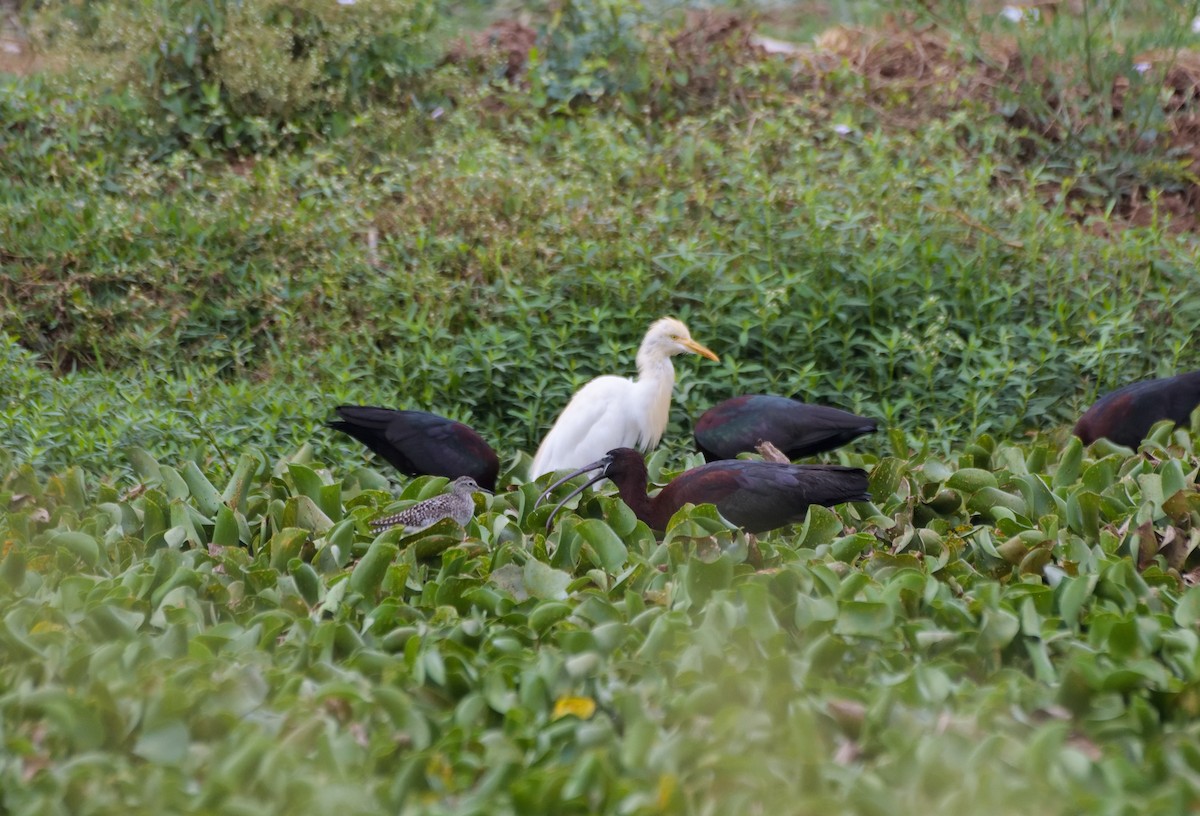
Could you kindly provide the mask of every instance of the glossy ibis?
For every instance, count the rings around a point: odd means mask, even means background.
[[[554,471],[580,467],[584,463],[595,460],[611,449],[636,446],[647,451],[657,445],[667,425],[675,373],[670,357],[690,352],[718,362],[718,356],[706,347],[692,340],[688,329],[679,319],[661,318],[650,326],[636,355],[638,378],[634,380],[611,375],[594,378],[575,394],[543,440],[534,458],[531,470],[531,479]]]
[[[451,518],[461,526],[465,526],[474,515],[475,508],[473,496],[475,492],[491,492],[480,487],[473,478],[465,475],[454,480],[451,484],[451,492],[436,496],[411,506],[396,514],[371,521],[368,523],[377,533],[400,525],[411,531],[423,529],[445,518]]]
[[[829,506],[852,501],[870,501],[867,473],[859,468],[827,465],[800,465],[738,460],[709,463],[684,472],[669,483],[654,497],[647,496],[648,474],[642,454],[630,448],[620,448],[561,479],[543,493],[540,500],[544,500],[557,486],[580,474],[596,470],[601,471],[558,503],[547,525],[566,502],[595,482],[608,478],[617,485],[622,500],[653,530],[664,531],[671,517],[685,504],[713,503],[724,518],[751,533],[763,532],[803,520],[809,504]]]
[[[1155,422],[1168,419],[1178,424],[1188,422],[1192,411],[1200,404],[1200,370],[1175,376],[1133,383],[1104,395],[1086,411],[1076,424],[1073,432],[1087,445],[1102,437],[1116,443],[1136,450]]]
[[[343,405],[336,408],[339,419],[330,422],[328,426],[354,437],[406,475],[442,475],[451,479],[468,475],[486,490],[494,490],[500,464],[497,454],[479,434],[467,425],[427,412],[376,407]]]
[[[791,460],[835,449],[860,436],[877,431],[877,421],[834,408],[809,404],[791,398],[766,395],[745,395],[725,400],[704,413],[695,424],[694,435],[697,447],[708,462],[736,458],[739,453],[754,451],[761,440],[771,443]]]

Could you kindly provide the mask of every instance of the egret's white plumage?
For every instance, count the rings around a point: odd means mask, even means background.
[[[712,351],[692,340],[688,329],[679,319],[661,318],[650,326],[636,356],[638,378],[633,380],[616,376],[602,376],[590,381],[574,395],[540,445],[532,464],[531,479],[559,470],[579,468],[602,457],[615,448],[636,447],[644,451],[657,445],[667,425],[675,373],[670,357],[684,353],[696,353],[715,361],[719,359]]]

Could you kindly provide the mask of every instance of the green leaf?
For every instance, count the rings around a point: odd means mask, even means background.
[[[350,591],[369,598],[373,596],[381,584],[389,566],[395,559],[399,551],[398,545],[389,539],[388,534],[384,533],[377,537],[371,544],[365,554],[354,568],[348,581]]]
[[[195,501],[198,509],[206,516],[210,517],[217,513],[219,508],[223,507],[220,494],[207,478],[203,475],[194,462],[189,460],[185,463],[182,474],[183,479],[187,485],[191,496]]]
[[[532,557],[526,561],[523,571],[524,587],[531,597],[547,600],[564,600],[567,596],[566,590],[572,579],[568,573],[553,568]]]
[[[298,527],[311,531],[314,535],[319,536],[325,533],[333,527],[333,521],[323,513],[315,502],[306,495],[290,497],[283,508],[282,523],[288,527]]]
[[[874,638],[886,638],[894,625],[895,617],[893,609],[885,603],[850,600],[839,603],[837,619],[834,630],[838,635]]]
[[[90,567],[95,567],[99,561],[101,551],[95,538],[87,533],[75,531],[64,531],[56,533],[52,539],[52,544],[65,547]]]
[[[814,548],[832,541],[843,528],[842,521],[835,512],[823,506],[815,504],[809,504],[804,522],[796,538],[797,543],[806,547]]]
[[[133,748],[133,753],[152,763],[164,765],[179,765],[186,759],[190,742],[190,734],[187,726],[182,720],[173,720],[141,731]]]
[[[158,462],[147,452],[141,448],[135,447],[128,452],[128,457],[136,472],[143,483],[149,485],[157,485],[162,483],[162,474]]]
[[[907,463],[903,460],[893,457],[885,457],[879,461],[869,474],[869,491],[876,502],[884,503],[897,491],[904,475],[907,471]]]
[[[211,543],[218,546],[227,547],[237,546],[240,542],[239,532],[240,528],[234,511],[222,504],[217,511]]]
[[[298,557],[303,546],[309,537],[309,530],[302,528],[293,528],[289,527],[281,530],[272,537],[268,544],[271,568],[278,571],[283,571],[290,560]]]
[[[1191,587],[1181,596],[1176,606],[1173,616],[1175,623],[1181,627],[1193,628],[1200,624],[1200,587]]]
[[[624,567],[628,558],[628,552],[624,543],[608,524],[598,519],[587,519],[577,525],[576,531],[590,547],[594,556],[590,560],[610,574],[619,573]]]
[[[234,473],[222,494],[222,501],[232,509],[245,511],[245,502],[250,488],[250,484],[259,467],[259,460],[249,454],[243,454],[236,465]]]
[[[288,473],[295,485],[297,493],[308,498],[315,504],[319,506],[324,485],[319,475],[312,469],[302,464],[288,463],[287,467]]]
[[[1054,475],[1052,484],[1055,489],[1063,488],[1073,485],[1079,478],[1082,466],[1083,448],[1082,442],[1078,437],[1072,436],[1063,451],[1059,458],[1058,465]]]

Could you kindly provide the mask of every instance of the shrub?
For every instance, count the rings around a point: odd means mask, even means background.
[[[439,18],[439,0],[214,0],[161,0],[113,4],[105,9],[93,35],[81,34],[82,42],[93,54],[114,53],[108,76],[115,82],[133,86],[146,103],[161,154],[185,146],[202,155],[223,151],[254,152],[309,139],[314,135],[340,131],[352,111],[374,100],[393,99],[416,86],[424,73],[434,66],[439,55],[432,38]]]
[[[1157,0],[1139,3],[1089,0],[1074,4],[1033,4],[1025,10],[1010,6],[1003,14],[982,13],[958,0],[931,0],[911,5],[974,58],[984,86],[975,88],[1007,122],[1015,134],[1013,156],[1017,164],[1039,174],[1039,188],[1070,204],[1082,215],[1107,207],[1146,225],[1158,207],[1179,213],[1195,208],[1195,121],[1200,93],[1200,62],[1191,28],[1200,11],[1200,3]]]

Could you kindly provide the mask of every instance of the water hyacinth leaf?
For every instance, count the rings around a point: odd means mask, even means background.
[[[298,558],[294,558],[289,561],[287,566],[288,572],[292,577],[299,592],[309,606],[315,606],[320,602],[324,588],[319,576],[310,564],[306,563]]]
[[[243,453],[235,467],[234,472],[221,496],[223,502],[232,509],[245,511],[246,498],[249,493],[251,482],[257,471],[260,463],[257,458],[248,453]]]
[[[464,538],[464,530],[454,519],[444,518],[430,526],[399,539],[398,543],[402,549],[410,549],[417,558],[430,558],[442,553],[451,547],[462,543]]]
[[[195,463],[189,460],[184,464],[182,476],[188,487],[191,497],[195,500],[197,508],[206,516],[212,517],[223,506],[220,494],[212,484],[203,474]]]
[[[386,533],[376,537],[351,573],[348,583],[350,591],[369,598],[373,596],[383,580],[389,566],[395,559],[400,550],[398,546]]]
[[[998,488],[998,483],[995,476],[989,471],[978,468],[966,467],[955,471],[946,482],[947,487],[967,493],[973,493],[985,488]]]
[[[968,509],[975,513],[979,513],[994,519],[1000,518],[997,508],[1003,508],[1018,516],[1025,516],[1028,511],[1024,499],[1017,495],[1003,491],[995,487],[984,487],[975,492],[967,504]]]
[[[320,476],[312,469],[303,464],[287,463],[287,472],[295,486],[296,491],[299,495],[307,497],[319,506],[321,499],[321,492],[324,484]]]
[[[1146,437],[1146,443],[1152,444],[1161,448],[1169,444],[1175,425],[1173,420],[1165,419],[1154,423]]]
[[[1114,457],[1106,457],[1088,465],[1083,471],[1081,482],[1084,487],[1098,493],[1102,493],[1110,488],[1117,477],[1118,463]]]
[[[51,543],[55,545],[64,547],[80,559],[89,567],[95,567],[100,560],[101,550],[95,538],[87,533],[76,531],[63,531],[54,534]]]
[[[1138,520],[1152,519],[1162,515],[1162,504],[1166,494],[1164,493],[1162,477],[1156,473],[1146,473],[1138,476],[1137,481],[1141,491],[1141,497],[1146,508],[1146,512]]]
[[[525,600],[529,597],[524,584],[524,570],[515,564],[509,563],[492,570],[489,575],[489,581],[494,584],[502,591],[510,595],[515,601],[520,602]]]
[[[1085,605],[1092,594],[1098,581],[1098,576],[1093,574],[1086,576],[1069,576],[1063,579],[1056,590],[1059,613],[1065,623],[1070,626],[1077,626],[1081,621],[1081,613]]]
[[[26,576],[27,563],[23,551],[16,547],[12,548],[0,558],[0,575],[11,589],[17,589],[23,584]]]
[[[149,547],[155,546],[169,527],[168,520],[168,510],[165,497],[153,490],[145,493],[141,498],[142,506],[142,520],[143,524],[142,537]]]
[[[622,541],[632,535],[638,523],[638,519],[630,507],[618,498],[612,498],[605,496],[596,497],[602,509],[604,519],[609,527]]]
[[[240,543],[239,526],[235,513],[228,506],[222,505],[217,509],[214,529],[211,541],[215,546],[230,547],[236,546]]]
[[[543,635],[556,623],[570,615],[572,608],[566,603],[555,601],[544,601],[537,605],[530,614],[528,619],[529,625],[539,636]]]
[[[63,494],[67,504],[77,511],[83,510],[88,500],[87,491],[83,471],[77,467],[70,467],[61,479]]]
[[[1049,547],[1039,546],[1032,550],[1023,558],[1018,566],[1018,570],[1021,574],[1032,575],[1041,575],[1043,570],[1052,560],[1053,554]]]
[[[445,477],[422,476],[413,480],[406,485],[398,498],[404,500],[419,502],[440,495],[445,492],[448,481]]]
[[[1200,515],[1200,493],[1193,489],[1184,488],[1176,492],[1163,501],[1162,506],[1163,511],[1177,524],[1183,524],[1187,520]],[[1200,523],[1200,518],[1195,520]]]
[[[567,588],[572,579],[570,574],[552,567],[534,558],[529,558],[526,562],[522,573],[524,588],[531,597],[547,600],[564,600],[567,596]]]
[[[833,511],[821,505],[813,504],[807,508],[805,519],[796,538],[797,543],[806,547],[814,548],[832,541],[843,530],[843,524],[839,516]]]
[[[584,540],[594,555],[593,562],[610,574],[615,574],[621,571],[628,558],[628,552],[624,543],[614,530],[606,523],[598,519],[587,519],[577,525],[576,531]]]
[[[133,748],[133,753],[148,761],[168,765],[177,765],[183,762],[186,757],[190,742],[190,734],[187,726],[182,720],[174,720],[142,730]]]
[[[344,479],[345,483],[349,488],[355,486],[361,491],[373,490],[378,491],[389,491],[390,483],[387,477],[378,471],[368,467],[360,467],[350,472]]]
[[[714,592],[728,588],[732,583],[734,571],[734,561],[730,556],[723,554],[710,562],[691,557],[681,568],[680,578],[692,606],[699,605],[708,599]]]
[[[1068,528],[1072,531],[1083,536],[1089,541],[1094,541],[1098,538],[1100,526],[1100,509],[1101,501],[1098,495],[1088,490],[1078,489],[1070,494],[1067,499],[1065,516]]]
[[[201,547],[206,546],[207,542],[201,532],[202,527],[192,515],[192,508],[182,499],[177,498],[171,501],[170,510],[170,522],[173,530],[180,531],[185,541],[194,547]],[[172,546],[177,546],[178,542]]]
[[[340,483],[322,485],[317,503],[321,510],[331,519],[336,522],[342,520],[343,516],[342,499],[342,487]]]
[[[1040,474],[1027,474],[1016,479],[1030,516],[1036,518],[1059,512],[1060,502]]]
[[[863,553],[876,545],[878,541],[874,535],[869,533],[857,533],[834,540],[830,546],[830,552],[837,561],[851,563]]]
[[[907,470],[907,463],[903,460],[893,457],[885,457],[876,464],[869,476],[869,491],[876,502],[885,503],[898,489],[902,479]]]
[[[127,455],[130,462],[144,485],[157,485],[162,483],[162,475],[158,462],[148,452],[141,448],[135,447],[130,450]]]
[[[978,647],[983,650],[992,650],[1003,649],[1010,644],[1020,631],[1020,622],[1017,615],[1006,609],[986,609],[983,613],[978,638]]]
[[[938,484],[946,482],[953,475],[954,471],[943,463],[935,459],[926,459],[918,469],[926,482]]]
[[[664,545],[668,545],[677,540],[698,539],[710,538],[717,535],[735,532],[738,528],[727,521],[721,516],[713,504],[698,505],[687,503],[675,513],[668,523],[666,534],[663,540]]]
[[[763,583],[746,583],[738,587],[738,593],[745,606],[746,624],[750,636],[758,640],[765,640],[780,632],[780,627],[771,605],[768,589]]]
[[[870,601],[847,600],[839,604],[834,631],[843,636],[877,638],[886,638],[894,624],[895,612],[888,604]]]
[[[1176,607],[1173,617],[1176,624],[1185,628],[1195,628],[1200,626],[1200,587],[1190,587],[1181,597]]]
[[[272,537],[268,544],[268,550],[270,554],[270,565],[273,570],[284,571],[289,560],[298,557],[304,544],[308,539],[310,531],[304,528],[289,527],[281,530]]]
[[[324,534],[333,527],[333,522],[318,506],[312,499],[305,495],[290,497],[284,505],[281,520],[282,526],[303,528],[310,531],[317,536]]]
[[[1081,471],[1083,456],[1083,443],[1078,437],[1072,436],[1058,459],[1058,465],[1054,475],[1052,484],[1055,489],[1064,488],[1074,484],[1079,478]]]

